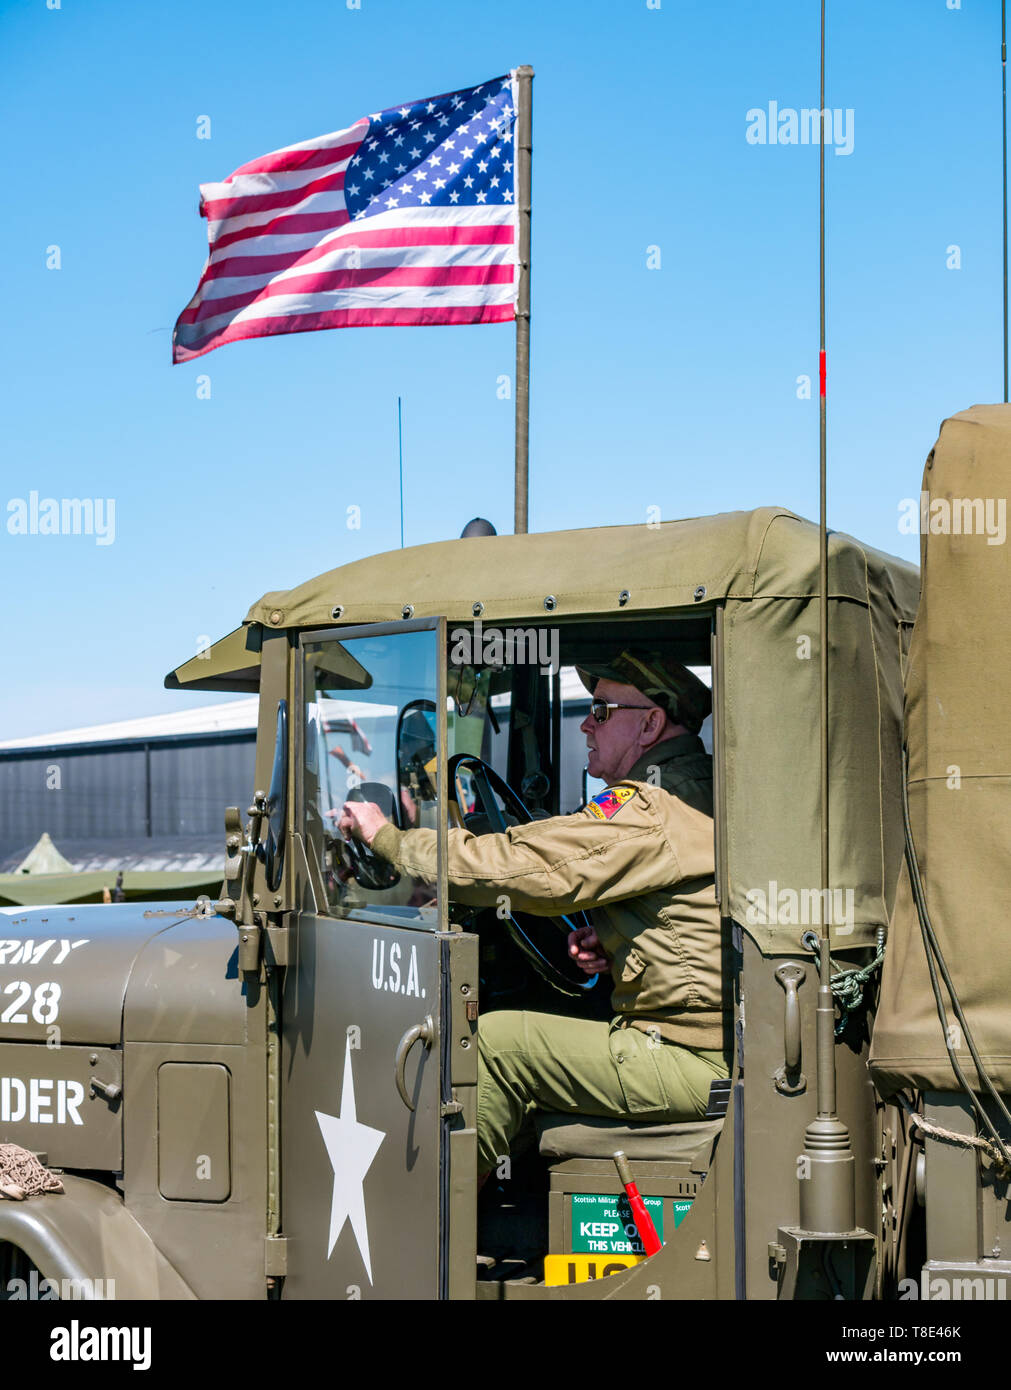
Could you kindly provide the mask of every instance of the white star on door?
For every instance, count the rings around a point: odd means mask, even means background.
[[[347,1219],[351,1223],[370,1283],[372,1278],[363,1185],[365,1177],[385,1136],[385,1132],[359,1124],[357,1118],[351,1060],[351,1044],[347,1037],[342,1087],[340,1116],[336,1117],[320,1112],[315,1113],[334,1173],[334,1181],[329,1232],[328,1260]]]

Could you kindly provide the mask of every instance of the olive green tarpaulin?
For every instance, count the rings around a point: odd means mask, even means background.
[[[830,899],[825,912],[821,895],[818,528],[810,523],[780,519],[769,529],[752,598],[726,603],[722,692],[729,911],[768,953],[800,951],[804,934],[827,918],[834,950],[867,945],[889,920],[902,854],[900,811],[902,656],[917,608],[917,569],[835,532],[829,535],[829,669]]]
[[[665,610],[679,619],[721,604],[725,607],[722,728],[729,911],[768,950],[799,952],[804,930],[820,920],[811,903],[820,886],[818,584],[818,527],[781,508],[766,508],[666,523],[445,541],[373,556],[328,572],[290,591],[269,593],[252,606],[245,622],[269,628],[314,628],[440,615],[471,622],[475,604],[483,604],[483,621],[550,621],[600,614],[624,621]],[[829,601],[831,689],[831,879],[840,908],[833,935],[837,949],[865,944],[888,920],[902,853],[900,813],[901,652],[915,615],[919,581],[915,567],[834,533],[829,539]]]
[[[1011,966],[1008,889],[1011,885],[1011,644],[1008,637],[1011,606],[1011,563],[1006,532],[1007,495],[1011,466],[1011,406],[977,406],[945,421],[924,472],[919,511],[927,531],[921,535],[922,599],[913,634],[905,683],[905,724],[909,758],[908,792],[913,836],[929,917],[984,1066],[1002,1093],[1011,1092]],[[904,865],[889,935],[870,1063],[876,1085],[885,1095],[907,1086],[943,1090],[959,1089],[948,1055],[930,981],[919,919]],[[978,1084],[976,1072],[943,983],[941,990],[960,1064],[971,1083]]]
[[[0,874],[0,906],[29,906],[103,902],[103,889],[112,890],[115,885],[116,872],[101,870],[46,874]],[[216,899],[221,889],[223,875],[221,869],[214,873],[206,871],[163,871],[128,871],[124,873],[123,888],[126,900],[156,902],[164,900],[180,900],[192,902],[202,894]]]

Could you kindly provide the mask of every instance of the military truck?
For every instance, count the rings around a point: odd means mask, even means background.
[[[222,891],[214,902],[8,909],[0,918],[0,1137],[43,1157],[64,1192],[0,1203],[0,1285],[31,1274],[125,1297],[191,1299],[831,1299],[1006,1296],[1008,989],[1001,886],[1007,884],[1008,690],[1002,601],[1011,597],[1007,547],[985,531],[987,499],[1001,499],[1011,434],[1009,407],[977,407],[946,422],[926,468],[922,571],[835,532],[828,542],[830,884],[821,884],[817,527],[781,507],[590,531],[462,538],[365,558],[254,602],[241,627],[167,677],[170,688],[259,692],[256,776],[248,811],[225,810]],[[483,1017],[504,1007],[608,1017],[607,983],[591,981],[566,958],[568,922],[461,908],[446,884],[446,837],[451,823],[491,832],[531,816],[565,813],[563,672],[611,646],[643,641],[662,647],[712,682],[716,889],[721,910],[730,1081],[713,1089],[705,1116],[678,1126],[539,1113],[535,1146],[510,1157],[480,1192],[476,1174],[477,1043]],[[408,881],[336,830],[336,811],[349,796],[375,800],[398,825],[432,825],[440,838],[436,882]],[[614,1152],[625,1153],[663,1245],[647,1259],[615,1171]],[[934,527],[933,497],[971,524]],[[830,940],[830,978],[819,986],[819,932]]]

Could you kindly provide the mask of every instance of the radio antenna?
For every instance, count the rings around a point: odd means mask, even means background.
[[[800,1229],[808,1234],[863,1236],[855,1227],[855,1164],[848,1128],[837,1114],[835,1055],[835,1011],[831,983],[829,810],[828,635],[827,435],[826,414],[825,203],[825,147],[827,128],[825,101],[825,0],[821,0],[820,63],[819,219],[819,471],[820,493],[819,546],[820,746],[820,877],[822,890],[819,935],[819,980],[816,1011],[816,1116],[807,1126],[800,1170]]]
[[[400,547],[404,549],[404,513],[403,490],[403,458],[402,435],[402,404],[401,399],[398,395],[398,441],[399,475],[400,526]]]
[[[1008,322],[1008,189],[1007,166],[1007,100],[1006,77],[1006,0],[1002,0],[1001,19],[1002,106],[1003,187],[1003,331],[1004,403],[1008,403],[1009,398],[1008,385],[1008,345],[1009,341]]]

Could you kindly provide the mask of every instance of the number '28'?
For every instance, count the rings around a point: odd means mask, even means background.
[[[33,999],[31,985],[23,981],[13,981],[3,987],[3,994],[14,996],[13,1000],[0,1013],[0,1023],[24,1024],[29,1021],[27,1013],[20,1010],[32,997],[31,1016],[37,1023],[45,1025],[53,1022],[58,1017],[61,988],[60,983],[51,981],[39,984],[35,989]]]

